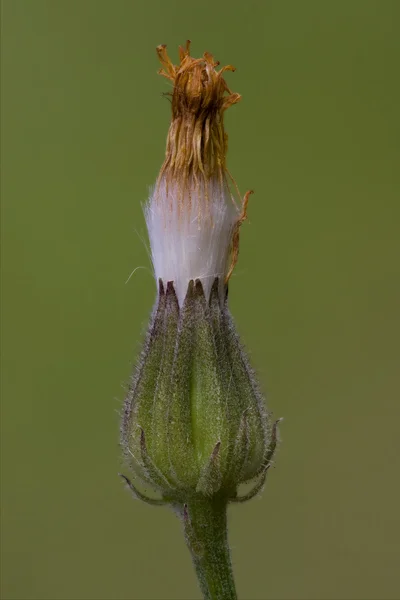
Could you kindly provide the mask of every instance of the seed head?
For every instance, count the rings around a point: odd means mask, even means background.
[[[157,52],[163,66],[160,73],[172,81],[172,118],[168,134],[165,159],[145,210],[158,293],[143,351],[128,393],[122,425],[122,443],[127,461],[138,478],[158,491],[163,499],[175,505],[182,505],[196,495],[209,496],[218,495],[227,501],[236,499],[239,485],[260,476],[262,482],[270,463],[276,445],[276,426],[272,425],[255,378],[236,332],[227,304],[228,282],[238,256],[240,224],[245,220],[249,191],[239,207],[237,200],[237,188],[226,168],[227,137],[222,120],[226,109],[239,101],[240,96],[231,92],[222,74],[235,70],[230,65],[217,71],[218,64],[207,51],[200,59],[191,58],[188,43],[180,50],[180,65],[174,66],[168,56],[165,46],[158,46]]]

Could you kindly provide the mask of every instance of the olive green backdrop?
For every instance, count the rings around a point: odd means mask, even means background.
[[[238,72],[226,75],[230,86],[244,97],[226,116],[230,142],[228,164],[242,191],[253,187],[248,223],[243,227],[240,260],[230,287],[231,308],[276,417],[285,416],[276,466],[260,499],[230,510],[230,536],[240,599],[399,599],[400,593],[399,451],[400,395],[399,114],[400,2],[395,0],[167,2],[80,0],[2,0],[2,208],[3,212],[2,433],[2,597],[7,600],[188,599],[200,597],[180,526],[173,513],[134,502],[116,474],[122,468],[118,443],[119,414],[126,384],[155,295],[141,206],[162,162],[170,107],[163,95],[170,85],[157,75],[156,45],[166,42],[175,60],[178,45],[190,37],[196,56],[209,49],[223,64],[235,64]]]

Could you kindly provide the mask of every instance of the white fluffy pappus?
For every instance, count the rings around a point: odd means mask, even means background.
[[[207,184],[207,198],[203,186],[190,187],[190,197],[187,191],[182,195],[177,187],[169,185],[168,194],[164,180],[152,190],[149,200],[145,207],[145,215],[149,236],[154,273],[157,282],[160,278],[166,286],[168,281],[173,281],[179,304],[183,304],[190,280],[201,279],[205,295],[208,300],[212,284],[217,276],[220,281],[220,289],[222,297],[224,283],[229,267],[231,250],[232,234],[239,215],[239,211],[226,185],[221,186],[219,181],[211,179]]]

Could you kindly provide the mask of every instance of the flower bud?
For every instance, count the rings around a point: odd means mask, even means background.
[[[218,496],[226,501],[237,499],[238,486],[259,476],[262,485],[276,445],[276,427],[272,425],[254,376],[235,329],[227,304],[228,281],[238,258],[240,224],[245,220],[249,191],[239,207],[235,199],[236,187],[226,168],[227,137],[222,120],[226,109],[239,101],[240,96],[230,91],[223,77],[225,71],[234,69],[230,65],[216,72],[217,62],[206,52],[201,60],[190,57],[189,44],[180,50],[180,65],[173,66],[163,45],[158,48],[158,54],[165,70],[161,73],[173,82],[172,103],[172,119],[168,135],[165,160],[145,210],[158,293],[142,354],[127,396],[122,426],[122,445],[129,465],[140,480],[149,484],[167,501],[180,506],[196,495],[207,497]],[[127,480],[137,495],[142,496]]]

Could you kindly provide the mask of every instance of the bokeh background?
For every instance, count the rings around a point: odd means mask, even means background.
[[[230,140],[228,164],[242,191],[253,187],[248,223],[243,227],[240,260],[231,285],[231,308],[275,415],[285,417],[276,464],[261,498],[230,510],[230,536],[239,594],[242,600],[293,599],[396,599],[400,598],[399,435],[400,414],[399,117],[400,2],[396,0],[264,0],[206,2],[137,2],[133,0],[2,0],[2,209],[3,213],[2,430],[2,598],[9,600],[199,599],[199,594],[180,526],[173,513],[134,502],[117,476],[121,467],[118,427],[123,394],[155,296],[141,207],[161,165],[169,120],[168,83],[157,75],[156,44],[165,43],[176,60],[178,45],[190,37],[194,55],[209,49],[223,64],[235,64],[237,72],[227,76],[230,86],[244,97],[226,116]]]

